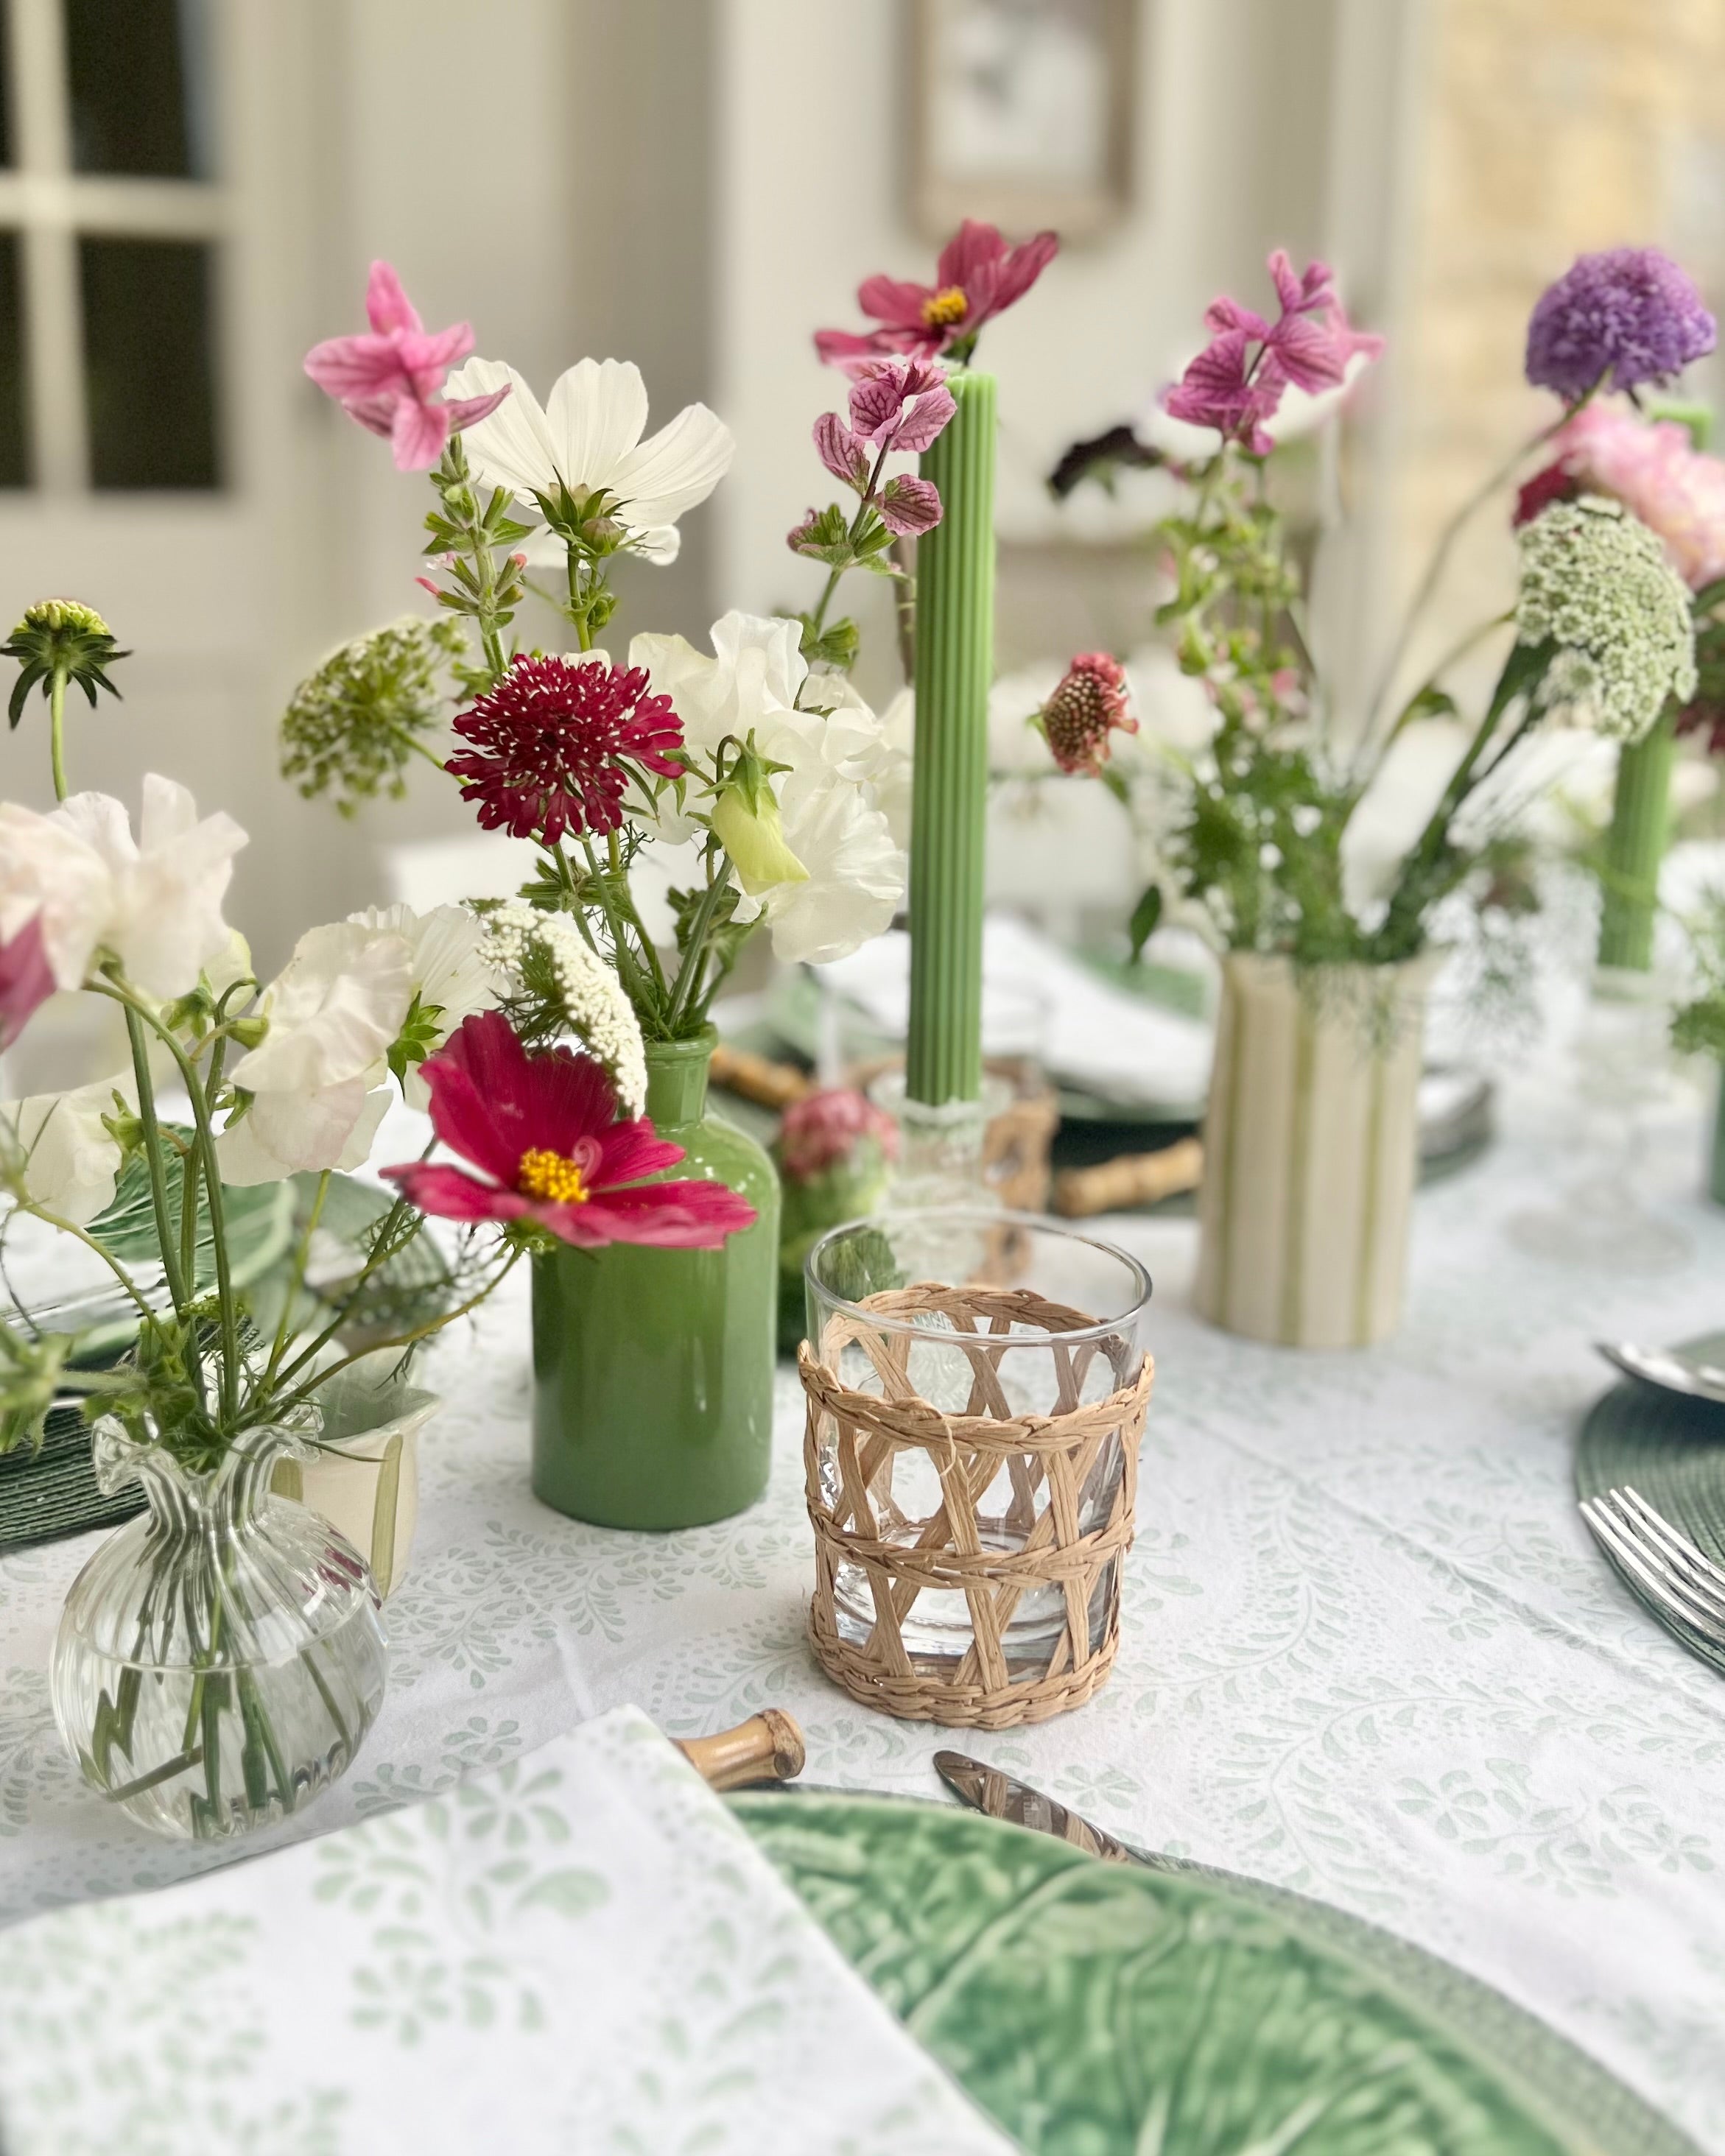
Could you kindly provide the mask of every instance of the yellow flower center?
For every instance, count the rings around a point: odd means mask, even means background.
[[[579,1204],[589,1201],[579,1167],[573,1159],[545,1148],[533,1147],[523,1153],[518,1173],[518,1189],[526,1194],[555,1203]]]
[[[950,287],[933,295],[923,303],[920,311],[922,323],[928,328],[943,327],[961,322],[968,311],[968,301],[962,288]]]

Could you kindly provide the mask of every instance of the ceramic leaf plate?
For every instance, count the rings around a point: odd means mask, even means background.
[[[1716,1563],[1725,1565],[1725,1409],[1626,1378],[1603,1395],[1586,1417],[1578,1442],[1574,1477],[1578,1497],[1599,1495],[1614,1486],[1630,1486]],[[1626,1586],[1652,1617],[1698,1658],[1725,1671],[1725,1653],[1648,1599],[1634,1577],[1602,1550]],[[1684,1352],[1714,1363],[1725,1357],[1725,1333],[1712,1333],[1680,1343]]]
[[[1486,1986],[1357,1918],[1253,1881],[1163,1859],[1147,1867],[1102,1862],[1050,1837],[956,1809],[908,1800],[806,1791],[732,1798],[742,1820],[859,1970],[977,2103],[1036,2156],[1695,2156],[1692,2143],[1583,2055]]]

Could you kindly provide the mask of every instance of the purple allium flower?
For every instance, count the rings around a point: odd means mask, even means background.
[[[1538,299],[1530,318],[1525,372],[1531,384],[1550,388],[1568,402],[1578,401],[1603,380],[1618,392],[1669,378],[1716,346],[1717,325],[1691,279],[1667,254],[1653,248],[1619,248],[1582,257]]]

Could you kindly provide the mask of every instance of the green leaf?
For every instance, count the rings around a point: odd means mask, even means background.
[[[1129,924],[1132,961],[1135,963],[1141,957],[1145,946],[1159,925],[1163,910],[1163,895],[1160,886],[1152,884],[1144,891],[1134,908]]]
[[[860,643],[860,635],[857,623],[847,616],[831,624],[822,634],[816,634],[813,616],[806,613],[798,617],[801,624],[801,654],[811,667],[825,665],[848,672],[857,657]]]

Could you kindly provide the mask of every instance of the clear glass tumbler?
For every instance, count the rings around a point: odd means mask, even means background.
[[[810,1349],[846,1391],[874,1399],[960,1420],[976,1440],[959,1440],[971,1503],[963,1524],[954,1522],[953,1458],[940,1447],[846,1438],[836,1417],[811,1416],[811,1494],[840,1526],[847,1551],[836,1565],[833,1602],[838,1640],[861,1651],[879,1638],[883,1574],[894,1550],[916,1553],[893,1587],[895,1629],[912,1671],[945,1679],[976,1664],[976,1598],[984,1584],[1001,1610],[1000,1650],[1011,1684],[1043,1680],[1067,1656],[1111,1637],[1117,1621],[1120,1561],[1131,1523],[1120,1517],[1132,1419],[1081,1418],[1089,1433],[1057,1455],[1040,1449],[1037,1429],[1133,1391],[1144,1372],[1150,1276],[1125,1251],[1038,1216],[959,1209],[888,1214],[832,1230],[811,1252],[806,1265]],[[1082,1623],[1074,1626],[1069,1582],[1086,1570],[1084,1542],[1105,1535]],[[993,1422],[1030,1426],[1022,1445],[989,1443]],[[1073,1557],[1062,1578],[1039,1561],[1057,1543]]]

